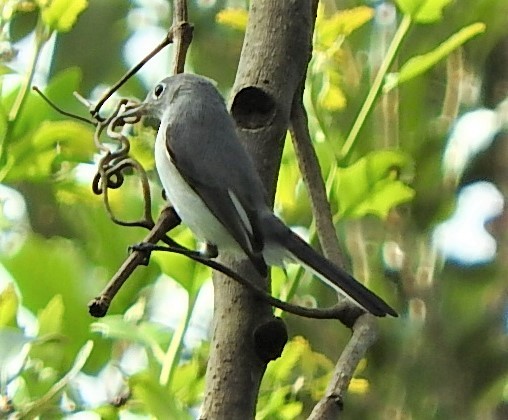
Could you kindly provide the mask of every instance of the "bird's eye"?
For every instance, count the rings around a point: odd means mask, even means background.
[[[165,88],[164,84],[161,83],[156,86],[153,92],[154,98],[157,99],[161,96],[165,89]]]

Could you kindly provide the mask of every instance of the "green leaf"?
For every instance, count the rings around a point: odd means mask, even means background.
[[[197,294],[204,283],[210,276],[210,269],[202,264],[196,262],[185,256],[168,252],[157,252],[152,254],[152,260],[156,261],[163,273],[169,276],[179,283],[189,294],[191,298]],[[191,249],[196,249],[196,242],[194,237],[190,230],[186,228],[181,228],[172,232],[172,237],[179,243]]]
[[[120,340],[127,340],[133,342],[142,344],[149,347],[167,342],[169,334],[165,328],[157,324],[148,322],[142,322],[135,324],[125,319],[120,314],[103,317],[100,321],[92,323],[90,328],[92,332],[99,333],[108,338]]]
[[[21,413],[21,418],[33,418],[48,410],[48,406],[52,405],[56,397],[60,396],[64,389],[69,383],[81,370],[90,356],[93,348],[93,341],[88,340],[79,351],[70,370],[47,391],[45,395],[24,407]]]
[[[465,27],[450,37],[433,50],[425,54],[412,57],[403,65],[398,73],[389,75],[382,90],[386,93],[395,87],[424,73],[438,62],[450,54],[454,50],[475,36],[485,31],[486,27],[485,23],[477,22]]]
[[[298,393],[298,400],[309,398],[315,399],[321,397],[326,387],[327,380],[333,368],[333,363],[324,355],[313,350],[307,340],[301,336],[297,336],[287,343],[281,357],[269,364],[263,379],[258,406],[257,419],[286,420],[297,418],[303,408],[302,402],[294,400]]]
[[[0,327],[10,326],[14,327],[17,326],[16,319],[17,312],[19,304],[18,298],[13,284],[11,282],[2,292],[0,295]]]
[[[35,133],[32,140],[32,144],[36,151],[51,150],[58,155],[61,160],[77,162],[90,162],[96,149],[93,143],[93,130],[88,126],[79,122],[66,120],[64,121],[54,121],[44,122]]]
[[[12,134],[11,144],[25,140],[28,133],[28,135],[39,127],[44,121],[61,119],[61,115],[53,109],[34,91],[30,91],[27,97],[25,105],[22,112],[18,116],[15,122]],[[85,108],[73,98],[73,92],[77,91],[82,78],[80,69],[76,67],[71,67],[60,72],[53,77],[44,91],[45,95],[54,103],[68,111],[73,112],[82,112]],[[15,90],[11,94],[7,96],[3,102],[4,109],[10,109],[19,91]]]
[[[197,358],[193,358],[188,362],[178,366],[172,379],[171,386],[172,391],[178,399],[188,406],[199,404],[201,398],[203,393],[205,380],[204,374],[205,372],[204,366],[201,366]]]
[[[361,6],[339,11],[329,17],[325,15],[323,7],[319,6],[316,28],[316,42],[323,48],[329,48],[335,43],[346,37],[372,19],[374,15],[374,9],[366,6]]]
[[[240,8],[228,8],[220,11],[216,16],[216,21],[220,24],[231,28],[237,30],[244,32],[246,28],[248,20],[248,11],[244,9]]]
[[[332,68],[326,68],[323,74],[322,86],[318,96],[318,104],[326,110],[331,112],[343,110],[347,105],[346,97],[341,87],[341,77],[339,73]]]
[[[179,419],[186,420],[192,418],[187,411],[177,406],[173,397],[166,388],[162,387],[155,378],[144,373],[130,377],[129,384],[134,399],[138,401],[145,406],[146,410],[156,418],[161,419]]]
[[[37,181],[46,178],[59,170],[61,162],[86,163],[92,160],[95,149],[93,141],[93,131],[87,126],[79,122],[65,120],[67,121],[45,121],[38,127],[32,136],[26,137],[11,148],[11,154],[17,164],[12,167],[5,177],[10,180],[32,180]]]
[[[74,26],[79,14],[87,8],[88,4],[87,0],[38,0],[38,2],[41,7],[42,12],[41,14],[43,22],[51,29],[61,32],[68,32]]]
[[[0,64],[0,76],[2,76],[8,74],[14,74],[15,72],[13,69],[8,66],[4,64]]]
[[[442,9],[449,4],[453,0],[395,0],[398,6],[404,14],[408,15],[415,21],[421,23],[431,23],[440,20],[442,17]]]
[[[38,317],[39,329],[38,336],[40,337],[44,335],[60,333],[62,329],[62,324],[64,313],[64,305],[62,297],[59,293],[51,299],[46,306],[46,307],[39,311]]]
[[[352,165],[338,170],[335,185],[335,191],[339,201],[339,211],[342,217],[359,218],[369,214],[375,215],[383,219],[387,217],[390,210],[396,206],[409,201],[414,197],[414,190],[398,179],[398,173],[410,167],[410,160],[407,155],[396,151],[385,150],[373,152],[360,159]]]
[[[76,242],[59,238],[44,239],[32,233],[26,240],[21,250],[11,257],[0,256],[0,261],[16,281],[17,285],[23,294],[23,305],[30,309],[33,313],[37,313],[47,306],[48,302],[56,295],[61,294],[65,308],[73,308],[73,310],[68,310],[62,320],[62,333],[69,338],[66,348],[66,356],[69,363],[81,344],[89,335],[89,326],[91,319],[86,309],[91,293],[86,289],[95,290],[100,289],[101,279],[90,275],[90,268],[85,263],[84,257]]]

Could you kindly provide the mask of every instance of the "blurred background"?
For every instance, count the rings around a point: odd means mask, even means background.
[[[401,317],[380,321],[380,337],[360,365],[345,400],[344,419],[508,419],[508,360],[507,217],[503,207],[508,190],[507,150],[508,102],[508,3],[504,0],[438,0],[420,10],[410,8],[421,0],[393,2],[322,0],[319,11],[305,95],[311,131],[332,206],[337,233],[348,255],[348,269],[397,309]],[[119,226],[110,221],[101,198],[90,189],[100,155],[93,142],[93,126],[56,113],[29,86],[36,85],[60,108],[87,117],[87,108],[72,95],[74,91],[93,102],[163,39],[172,22],[172,2],[165,0],[52,0],[8,0],[0,3],[0,416],[55,418],[196,418],[202,398],[213,304],[210,270],[176,255],[154,253],[148,266],[138,268],[115,299],[106,318],[92,319],[86,304],[97,295],[126,258],[129,246],[142,240],[145,230]],[[337,322],[309,320],[283,314],[291,339],[280,359],[269,364],[260,393],[257,419],[304,419],[321,395],[350,332]],[[213,79],[226,98],[233,83],[247,20],[248,0],[189,0],[189,15],[195,29],[186,69]],[[305,190],[289,137],[282,160],[276,203],[277,213],[307,239],[319,247]],[[273,294],[306,305],[328,306],[336,301],[334,294],[296,267],[273,271]],[[140,98],[160,79],[172,72],[171,46],[154,58],[109,101],[101,111],[107,116],[119,97]],[[164,204],[152,157],[153,131],[146,126],[131,129],[131,153],[144,167],[150,176],[154,218]],[[143,199],[137,177],[132,175],[109,197],[116,214],[125,221],[141,217]],[[397,52],[364,122],[356,119],[391,53]],[[171,236],[190,247],[196,246],[188,230],[180,226]],[[411,74],[405,66],[410,59],[419,56]]]

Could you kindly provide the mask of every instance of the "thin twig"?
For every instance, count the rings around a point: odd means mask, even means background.
[[[122,86],[128,81],[128,79],[138,72],[151,58],[161,51],[165,47],[173,42],[174,31],[171,27],[166,36],[162,42],[158,45],[143,59],[121,77],[101,98],[90,111],[91,115],[96,119],[100,121],[102,119],[99,114],[100,110],[106,101]]]
[[[146,253],[138,251],[133,251],[124,262],[117,272],[112,278],[100,295],[92,300],[88,305],[90,314],[95,317],[103,317],[107,312],[112,300],[123,284],[133,272],[137,266],[145,264],[146,258]],[[181,221],[171,207],[166,207],[161,213],[157,222],[152,228],[149,234],[144,238],[143,242],[155,244],[165,237],[167,232],[177,226]]]
[[[464,61],[462,48],[459,48],[451,52],[446,61],[446,85],[445,94],[441,111],[439,118],[443,125],[442,127],[442,132],[447,132],[452,122],[457,118],[460,106],[461,94],[461,83],[464,76]]]
[[[373,344],[377,338],[377,325],[373,316],[369,314],[364,314],[357,319],[353,327],[353,335],[344,349],[335,367],[334,373],[332,378],[323,397],[314,408],[307,420],[337,420],[342,409],[344,394],[346,393],[354,373],[360,361],[364,356],[366,352]]]
[[[68,112],[59,107],[48,98],[37,86],[33,86],[32,89],[40,95],[41,97],[48,105],[59,113],[63,115],[95,126],[97,125],[97,123],[87,118]]]
[[[319,162],[315,151],[313,147],[311,138],[308,127],[308,118],[300,97],[293,101],[290,122],[290,132],[302,176],[308,192],[316,225],[316,229],[323,252],[325,256],[339,266],[344,267],[344,258],[335,230],[331,209],[327,197],[326,190],[321,173]]]
[[[381,91],[384,79],[394,60],[402,42],[413,22],[409,16],[405,14],[390,44],[384,58],[372,83],[372,85],[343,146],[341,152],[341,156],[344,161],[349,158],[360,131],[373,108],[374,103]]]
[[[151,246],[149,251],[166,251],[187,256],[197,262],[201,263],[226,275],[246,287],[258,297],[272,306],[293,314],[304,317],[318,319],[337,319],[350,328],[356,319],[364,312],[359,308],[352,312],[349,305],[340,304],[327,308],[308,308],[282,301],[272,296],[262,288],[244,278],[229,268],[213,260],[208,259],[197,252],[188,249],[165,237],[166,232],[177,226],[179,222],[178,217],[171,208],[166,208],[161,214],[156,224],[142,243],[154,244],[161,239],[170,246]],[[146,251],[135,248],[101,294],[89,303],[89,311],[92,316],[101,317],[105,315],[112,300],[121,287],[137,266],[146,264]]]
[[[351,327],[355,319],[365,312],[357,306],[351,314],[349,305],[343,303],[327,308],[310,308],[292,304],[275,298],[262,288],[244,278],[237,273],[226,266],[213,260],[207,258],[195,251],[189,250],[177,244],[176,246],[164,247],[155,246],[150,248],[155,251],[163,251],[175,253],[187,256],[197,262],[201,263],[226,275],[236,281],[243,286],[247,288],[257,296],[268,304],[282,310],[299,316],[316,319],[338,319],[346,326]]]

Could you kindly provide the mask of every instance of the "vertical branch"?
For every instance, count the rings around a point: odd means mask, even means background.
[[[188,21],[188,15],[187,0],[175,0],[174,5],[173,21],[174,39],[174,45],[175,49],[173,73],[176,74],[183,73],[188,49],[192,40],[192,27]]]
[[[379,96],[385,76],[394,60],[401,44],[411,25],[412,21],[408,15],[404,15],[385,56],[374,79],[371,87],[346,140],[342,148],[341,152],[343,159],[347,159],[349,156],[358,137],[359,133],[372,109],[376,98]]]
[[[12,133],[18,116],[22,111],[30,90],[37,67],[41,52],[46,43],[49,38],[49,33],[41,18],[39,17],[36,24],[35,33],[35,44],[33,54],[31,58],[26,77],[23,81],[11,108],[8,114],[8,119],[7,130],[2,141],[0,141],[0,166],[4,166],[7,161],[7,155]]]
[[[443,132],[446,132],[449,128],[450,124],[456,119],[459,111],[461,95],[461,84],[464,74],[464,65],[463,52],[462,48],[459,48],[451,52],[446,61],[446,83],[445,96],[443,102],[440,118],[443,125]]]
[[[374,318],[370,314],[365,314],[357,319],[353,328],[353,334],[346,347],[342,353],[335,367],[334,373],[325,393],[325,395],[314,408],[307,420],[335,420],[339,418],[342,408],[344,395],[348,388],[356,368],[368,349],[377,340],[377,330]]]
[[[317,233],[324,255],[336,264],[343,267],[345,262],[335,231],[330,205],[327,199],[326,190],[321,173],[318,159],[312,143],[308,127],[308,121],[306,112],[300,96],[293,102],[290,131],[298,162],[305,185],[309,194],[313,213],[315,220]]]
[[[235,83],[232,92],[231,113],[236,122],[240,140],[251,155],[268,193],[268,197],[273,201],[284,140],[288,127],[293,100],[306,73],[306,68],[310,57],[313,23],[315,19],[315,0],[252,0],[250,4],[249,18]],[[215,308],[209,361],[207,370],[205,395],[201,419],[253,419],[261,380],[269,360],[277,357],[282,348],[273,349],[269,358],[263,356],[269,352],[259,346],[282,341],[286,333],[282,326],[274,321],[271,308],[257,299],[249,291],[222,275],[214,274]],[[248,263],[236,262],[233,257],[224,255],[221,262],[253,282],[268,289],[268,284],[260,279]],[[269,337],[271,326],[281,326]]]

